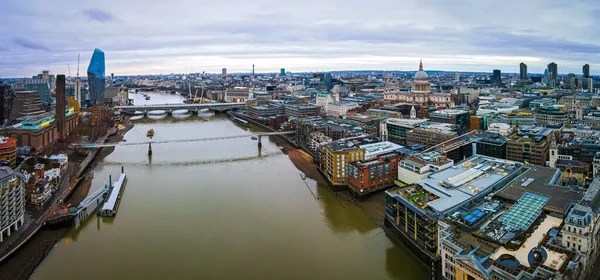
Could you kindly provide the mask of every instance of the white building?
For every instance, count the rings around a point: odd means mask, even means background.
[[[600,215],[597,210],[599,205],[598,196],[600,193],[600,178],[596,178],[589,187],[581,201],[571,208],[565,220],[561,231],[562,237],[562,246],[580,254],[582,267],[581,273],[586,274],[593,269],[594,263],[598,255],[600,232]]]
[[[24,224],[25,196],[26,194],[24,185],[20,178],[17,177],[11,168],[7,167],[0,167],[0,243],[9,237],[13,233],[17,231]]]
[[[253,97],[252,91],[250,88],[246,87],[233,87],[235,88],[230,88],[226,89],[225,93],[224,98],[226,102],[244,102],[248,99],[254,98]]]
[[[488,125],[488,131],[490,132],[499,134],[503,136],[507,136],[511,134],[512,134],[513,130],[512,130],[511,126],[505,123],[493,123]]]
[[[451,108],[455,106],[450,93],[432,93],[431,91],[429,79],[427,73],[423,69],[422,63],[420,63],[418,72],[414,75],[410,92],[389,91],[384,94],[384,100],[391,100],[397,102],[401,102],[413,104],[417,104],[425,106],[429,105],[433,105],[437,107],[442,107]]]
[[[315,103],[316,105],[321,107],[323,112],[324,112],[328,115],[333,116],[341,116],[345,115],[348,111],[361,106],[357,103],[353,102],[340,102],[339,96],[339,92],[334,92],[332,93],[321,93],[317,95]]]

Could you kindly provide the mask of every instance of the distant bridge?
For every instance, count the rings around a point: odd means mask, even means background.
[[[236,108],[240,108],[245,106],[245,102],[234,102],[230,103],[202,103],[194,104],[196,103],[188,104],[181,103],[175,104],[159,104],[141,105],[119,106],[115,106],[114,109],[125,111],[142,111],[145,113],[149,111],[156,110],[163,110],[168,112],[172,112],[174,110],[180,110],[185,109],[197,112],[201,109],[206,109],[219,110],[219,111]]]
[[[227,136],[211,137],[207,138],[185,139],[166,140],[156,141],[151,140],[139,142],[130,142],[108,143],[93,143],[71,144],[70,147],[75,148],[84,148],[89,149],[105,147],[124,146],[148,145],[155,144],[175,143],[196,142],[209,141],[231,139],[252,137],[256,137],[260,146],[261,144],[261,139],[263,136],[282,135],[288,135],[295,134],[295,131],[288,131],[284,132],[261,132],[250,134],[237,135]]]

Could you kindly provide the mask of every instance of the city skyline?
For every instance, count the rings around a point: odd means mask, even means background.
[[[47,68],[55,73],[68,73],[68,63],[73,77],[77,63],[77,53],[81,53],[81,69],[85,69],[94,49],[99,48],[106,52],[106,70],[119,75],[202,72],[219,73],[223,67],[230,72],[251,72],[254,63],[257,73],[279,72],[280,67],[292,72],[350,70],[388,70],[417,71],[419,59],[423,59],[426,70],[489,72],[498,68],[504,73],[519,73],[519,63],[524,62],[531,73],[542,73],[550,62],[557,62],[559,74],[581,73],[583,64],[590,64],[591,75],[600,75],[600,58],[596,55],[600,50],[599,31],[595,29],[600,17],[600,10],[591,8],[592,1],[544,1],[496,3],[483,3],[476,1],[455,1],[448,5],[446,1],[378,1],[368,6],[345,2],[312,2],[284,3],[276,1],[256,1],[251,5],[241,1],[218,3],[181,0],[173,2],[156,2],[150,5],[145,2],[133,1],[126,3],[107,1],[100,6],[94,1],[73,2],[62,5],[58,14],[52,6],[39,1],[7,3],[1,12],[0,25],[8,43],[0,47],[0,77],[29,77]],[[567,25],[556,18],[577,16],[579,22]],[[497,11],[497,17],[488,15],[491,8]]]

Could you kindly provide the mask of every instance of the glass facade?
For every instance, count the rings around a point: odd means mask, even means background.
[[[88,74],[89,92],[90,102],[93,104],[102,104],[105,94],[105,56],[103,51],[99,49],[95,49],[92,56],[88,69],[87,74]]]

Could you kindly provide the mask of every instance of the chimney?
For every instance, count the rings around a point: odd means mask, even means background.
[[[65,75],[57,75],[56,82],[56,107],[55,116],[57,123],[58,132],[60,139],[65,139],[67,135],[66,127],[65,102],[66,104],[65,81]]]

